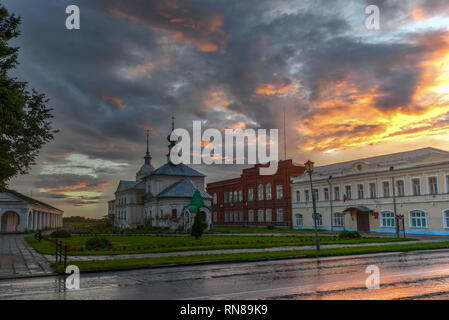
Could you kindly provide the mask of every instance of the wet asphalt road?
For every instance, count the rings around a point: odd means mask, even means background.
[[[81,275],[80,291],[66,290],[64,277],[56,276],[26,279],[0,280],[0,299],[184,299],[342,299],[449,299],[449,250],[436,250],[419,252],[385,254],[332,258],[283,260],[279,261],[195,266],[99,273]],[[368,274],[364,272],[368,265],[377,265],[380,270],[380,289],[367,290],[365,284]]]

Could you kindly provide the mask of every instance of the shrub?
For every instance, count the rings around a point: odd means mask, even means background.
[[[51,235],[51,237],[56,238],[67,238],[71,236],[71,233],[67,230],[63,230],[62,228],[61,230],[57,230],[52,232]]]
[[[274,230],[275,228],[276,227],[272,224],[269,225],[268,224],[266,228],[269,230]]]
[[[346,231],[342,231],[338,234],[338,238],[344,238],[357,239],[361,238],[361,235],[356,231],[350,231],[344,230]]]
[[[108,239],[104,238],[100,238],[96,237],[97,238],[91,238],[87,240],[85,245],[87,249],[105,249],[111,247],[112,247],[112,245],[110,241]]]
[[[194,222],[191,229],[191,235],[195,237],[195,239],[200,239],[204,231],[205,227],[205,225],[203,221],[202,220],[201,215],[199,209],[198,209],[194,219]]]

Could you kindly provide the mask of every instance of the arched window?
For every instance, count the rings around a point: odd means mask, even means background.
[[[421,210],[412,210],[414,211],[410,211],[409,216],[410,214],[410,227],[413,228],[427,228],[427,214],[425,211]]]
[[[259,184],[258,189],[258,200],[263,200],[264,198],[264,188],[262,184]]]
[[[323,225],[322,222],[322,215],[320,213],[316,213],[316,223],[317,227],[321,227]]]
[[[339,212],[333,214],[333,226],[338,227],[343,227],[344,225],[344,214]]]
[[[383,211],[380,213],[381,219],[381,227],[390,228],[394,228],[395,226],[395,219],[394,212],[390,211]]]
[[[295,215],[295,225],[298,226],[304,226],[303,215],[298,213],[298,214]]]
[[[443,211],[443,222],[444,228],[449,228],[449,209]]]
[[[214,193],[213,196],[213,203],[216,204],[218,203],[217,198],[217,193]]]
[[[267,183],[265,187],[266,200],[271,200],[272,196],[271,185],[271,183]]]

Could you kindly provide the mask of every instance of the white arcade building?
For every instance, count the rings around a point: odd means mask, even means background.
[[[33,231],[58,228],[62,226],[63,211],[35,199],[31,198],[12,190],[8,190],[4,192],[0,192],[0,232],[4,233]]]

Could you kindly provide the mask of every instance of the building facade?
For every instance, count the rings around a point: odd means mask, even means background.
[[[424,148],[416,150],[356,160],[317,167],[312,174],[313,186],[317,210],[317,226],[322,229],[331,230],[356,230],[362,232],[378,232],[395,233],[398,221],[395,217],[403,217],[403,229],[401,224],[401,231],[405,228],[405,233],[412,234],[449,235],[449,152],[432,148]],[[291,180],[292,214],[292,226],[297,229],[314,227],[311,187],[308,173],[306,172]]]
[[[170,160],[169,153],[176,143],[170,141],[167,163],[156,169],[152,166],[148,143],[148,132],[147,134],[147,150],[144,163],[136,175],[136,179],[132,181],[120,181],[115,194],[115,199],[108,202],[108,216],[115,226],[122,228],[142,228],[146,223],[150,223],[152,227],[188,230],[193,223],[194,217],[197,212],[192,212],[191,200],[197,190],[205,203],[200,208],[200,212],[209,229],[211,225],[211,210],[210,206],[212,197],[205,192],[205,175],[183,164],[174,165]],[[172,131],[175,125],[172,124]]]
[[[298,175],[304,171],[304,167],[292,163],[292,159],[278,162],[278,169],[275,175],[259,175],[259,168],[266,165],[259,164],[243,170],[240,177],[211,183],[207,184],[207,192],[212,195],[213,223],[216,225],[248,225],[259,226],[274,225],[287,227],[291,226],[291,213],[290,178]]]
[[[0,232],[5,233],[17,232],[34,231],[50,229],[55,229],[63,226],[63,211],[56,208],[45,203],[29,197],[15,191],[9,190],[8,191],[0,193]]]

